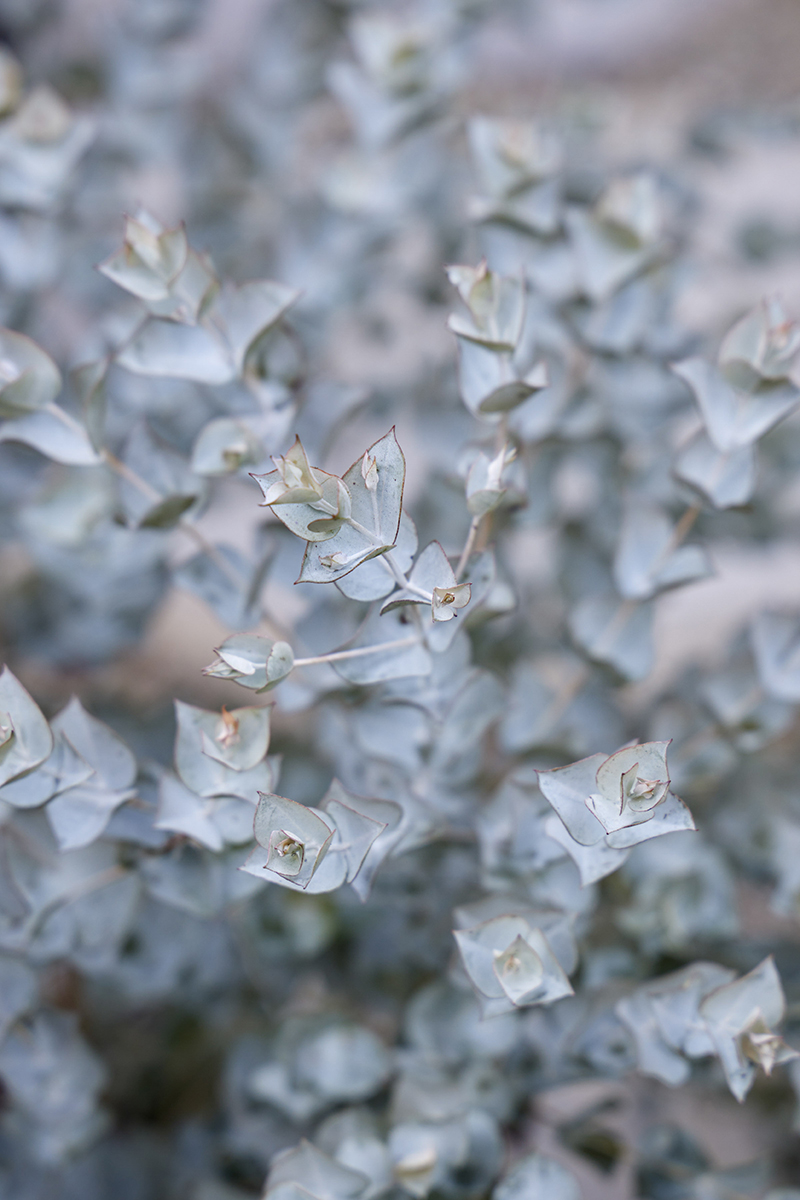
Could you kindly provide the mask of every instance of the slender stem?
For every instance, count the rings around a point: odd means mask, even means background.
[[[191,521],[183,518],[178,523],[179,529],[193,540],[233,585],[240,589],[246,587],[248,580],[235,568]],[[162,501],[165,497],[148,483],[135,471],[108,451],[104,449],[102,456],[110,468],[146,498],[154,503]]]
[[[45,410],[62,422],[65,426],[86,437],[86,429],[69,413],[53,402],[51,402],[45,406]]]
[[[327,663],[361,657],[387,650],[396,649],[418,644],[421,640],[417,635],[412,636],[372,646],[334,652],[322,655],[303,658],[295,658],[293,667],[300,667]]]
[[[128,482],[146,498],[153,501],[159,501],[165,499],[162,495],[142,478],[130,467],[108,451],[104,449],[102,456],[111,469],[122,478]]]
[[[398,566],[390,551],[379,557],[386,559],[386,564],[398,585],[404,590],[408,591],[418,596],[426,602],[431,603],[433,598],[432,593],[418,587],[410,581],[406,575]]]
[[[545,721],[553,725],[592,676],[588,666],[584,666],[555,696],[545,714]],[[621,604],[602,631],[594,649],[606,650],[624,626],[636,607],[635,601],[625,600]],[[684,513],[676,525],[667,545],[657,561],[657,566],[680,546],[690,531],[702,510],[700,505],[691,505]]]
[[[374,546],[384,545],[385,544],[381,538],[376,536],[374,532],[368,529],[352,517],[347,517],[346,522],[363,535],[367,537]]]
[[[553,726],[560,718],[573,700],[591,677],[591,671],[588,665],[583,665],[553,698],[544,715],[543,722],[547,725]],[[658,563],[667,558],[685,539],[702,511],[700,505],[693,505],[686,510],[676,525],[669,541],[659,558]],[[606,649],[623,627],[636,607],[635,602],[627,600],[622,602],[601,633],[595,649]]]
[[[497,455],[507,442],[508,432],[508,413],[503,413],[501,419],[498,423],[495,432],[494,451]]]
[[[433,599],[433,594],[423,589],[419,588],[410,582],[406,584],[406,590],[416,595],[428,603],[431,603]]]
[[[461,553],[455,573],[457,580],[461,578],[473,549],[482,517],[475,515],[472,518],[465,543]]]
[[[405,574],[398,566],[391,551],[387,551],[383,555],[379,556],[379,560],[383,560],[392,575],[399,586],[404,589],[409,589],[409,582]]]
[[[205,535],[190,521],[182,519],[179,523],[179,527],[182,532],[192,538],[198,546],[234,586],[243,590],[247,585],[247,579],[221,553],[217,547],[207,539]]]
[[[695,504],[687,508],[675,526],[667,546],[662,554],[665,558],[680,546],[693,527],[702,510],[702,505]]]
[[[608,651],[614,640],[624,627],[628,620],[638,606],[635,601],[628,599],[622,601],[600,634],[595,643],[595,652],[602,651]]]

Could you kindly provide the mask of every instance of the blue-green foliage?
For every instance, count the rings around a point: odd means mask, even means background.
[[[24,78],[16,58],[0,57],[0,482],[0,627],[9,662],[0,679],[0,1192],[8,1197],[321,1200],[591,1200],[579,1182],[580,1126],[553,1118],[549,1143],[527,1130],[532,1101],[564,1086],[643,1076],[688,1089],[693,1077],[742,1101],[753,1086],[784,1110],[786,1085],[764,1082],[783,1063],[797,1086],[800,806],[779,741],[794,729],[800,694],[800,611],[764,611],[723,667],[632,694],[652,670],[659,596],[714,574],[713,542],[731,508],[756,540],[784,536],[781,500],[795,473],[800,331],[775,298],[755,304],[712,353],[672,320],[686,208],[677,185],[653,165],[577,184],[580,146],[571,124],[461,116],[487,4],[437,0],[415,6],[280,2],[257,31],[249,73],[196,113],[181,51],[196,30],[202,4],[129,0],[88,115]],[[168,598],[189,593],[222,631],[195,692],[182,683],[173,717],[143,684],[135,647]],[[727,1177],[685,1136],[659,1127],[615,1153],[637,1156],[643,1197],[743,1195],[767,1185],[764,1163]],[[163,222],[143,206],[124,219],[122,248],[110,245],[136,190],[125,174],[156,164],[182,173],[187,223]],[[776,946],[740,931],[736,898],[756,885],[793,930]],[[296,149],[319,110],[336,112],[351,131],[304,180]],[[69,340],[49,333],[47,303],[76,309]],[[412,328],[400,350],[380,327],[408,311]],[[530,557],[546,540],[551,563],[542,571]]]

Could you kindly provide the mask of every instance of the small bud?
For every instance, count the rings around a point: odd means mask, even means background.
[[[239,721],[237,717],[227,711],[223,705],[221,712],[220,728],[215,739],[221,745],[226,748],[236,743],[239,739]]]
[[[639,777],[639,763],[635,762],[629,770],[623,772],[620,782],[620,814],[628,804],[634,810],[646,811],[654,807],[664,799],[669,785],[669,779],[651,779]]]
[[[495,972],[505,993],[514,1004],[534,1003],[538,997],[544,981],[544,966],[541,958],[533,947],[528,944],[523,937],[519,936],[504,950],[493,952]]]
[[[491,918],[470,928],[454,930],[454,934],[466,973],[478,997],[484,1016],[493,1016],[532,1004],[549,1004],[572,993],[572,988],[562,965],[543,931],[524,916],[508,914]],[[566,943],[561,942],[562,952]]]
[[[284,830],[277,830],[270,836],[268,861],[264,869],[274,869],[281,875],[290,877],[298,874],[302,869],[305,856],[305,847],[302,841],[295,835]]]
[[[270,793],[259,793],[259,802],[254,822],[255,840],[262,849],[257,852],[260,867],[284,878],[301,889],[305,889],[326,855],[335,831],[329,826],[318,812],[290,799]],[[267,851],[266,862],[263,861],[263,848]]]
[[[457,611],[467,606],[471,597],[471,584],[455,584],[450,587],[433,587],[431,606],[432,610],[432,620],[437,621],[446,621],[457,615]]]
[[[216,678],[233,680],[255,691],[267,691],[292,671],[294,659],[292,648],[284,641],[274,642],[258,635],[246,634],[236,634],[227,639],[217,650],[218,658],[203,670],[203,674]]]
[[[766,1022],[760,1009],[755,1009],[739,1039],[739,1044],[743,1055],[770,1076],[776,1065],[789,1061],[797,1057],[797,1052],[791,1049],[780,1035],[772,1030]]]
[[[323,489],[310,466],[300,439],[297,437],[294,444],[286,455],[273,458],[278,477],[265,492],[264,502],[266,506],[285,504],[316,503],[323,497]]]
[[[491,461],[486,454],[480,452],[472,463],[467,477],[466,490],[468,509],[476,516],[482,516],[496,508],[507,491],[502,482],[503,471],[516,458],[516,448],[505,445]]]
[[[362,477],[368,490],[373,492],[377,489],[378,479],[378,470],[376,458],[369,456],[368,452],[365,452],[361,466],[361,471]]]

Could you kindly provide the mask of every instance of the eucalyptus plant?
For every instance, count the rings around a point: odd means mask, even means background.
[[[1,595],[8,664],[0,675],[0,1186],[15,1197],[123,1194],[225,1200],[256,1193],[272,1200],[576,1200],[582,1194],[566,1127],[560,1157],[530,1133],[530,1111],[550,1090],[610,1079],[633,1089],[704,1086],[779,1105],[799,1078],[796,947],[740,931],[736,895],[768,886],[774,915],[798,921],[800,815],[784,759],[800,701],[800,612],[762,611],[719,670],[694,669],[631,702],[652,671],[658,597],[711,576],[715,541],[727,535],[778,543],[799,454],[800,328],[775,296],[760,300],[711,348],[672,319],[690,205],[665,167],[581,176],[568,123],[456,115],[487,6],[446,0],[417,6],[280,4],[259,36],[251,72],[218,100],[220,116],[247,147],[221,202],[219,167],[232,148],[218,129],[190,175],[202,136],[169,73],[199,14],[182,2],[126,5],[126,46],[109,49],[109,85],[98,115],[77,113],[48,86],[29,87],[10,53],[0,60],[0,499],[3,536],[25,566]],[[165,596],[189,592],[223,631],[197,686],[143,722],[98,684],[111,663],[124,674]],[[339,330],[365,326],[393,289],[445,348],[364,389],[330,371]],[[149,142],[178,160],[202,198],[185,223],[164,222],[144,205],[117,221],[123,244],[102,245],[92,223],[124,190],[119,158],[146,164]],[[727,1177],[674,1133],[654,1130],[638,1146],[641,1196],[657,1198],[676,1170],[685,1196],[764,1194],[764,1164]],[[183,1067],[171,1019],[188,1021],[207,1097],[163,1116],[159,1094],[144,1113],[137,1054]],[[290,141],[328,95],[352,128],[306,196],[293,193]],[[248,187],[268,179],[285,229],[269,255],[248,245]],[[47,289],[92,315],[68,352],[47,337]],[[83,695],[57,705],[45,680],[74,680]],[[407,266],[404,230],[420,229],[425,254]],[[530,557],[547,540],[544,571]]]

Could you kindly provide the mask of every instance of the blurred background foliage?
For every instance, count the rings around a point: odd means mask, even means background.
[[[636,482],[676,520],[697,495],[671,481],[653,443],[693,432],[694,405],[664,364],[700,351],[710,357],[733,322],[769,294],[800,315],[800,25],[793,0],[385,0],[0,0],[0,325],[32,337],[68,378],[64,411],[87,414],[80,447],[47,457],[48,430],[22,444],[0,423],[0,653],[50,719],[74,696],[132,749],[93,733],[104,808],[29,810],[3,798],[0,1192],[10,1197],[229,1200],[262,1193],[272,1156],[308,1136],[320,1152],[370,1176],[368,1190],[306,1157],[270,1178],[269,1191],[303,1189],[322,1200],[386,1194],[532,1200],[779,1196],[800,1178],[794,1067],[758,1081],[744,1108],[727,1093],[719,1066],[703,1057],[677,1091],[634,1069],[638,1051],[616,1005],[640,986],[703,958],[744,973],[774,951],[787,997],[787,1040],[798,1046],[800,989],[796,682],[768,672],[783,627],[758,625],[755,667],[746,628],[762,609],[799,611],[798,413],[762,439],[757,490],[729,507],[706,499],[696,527],[714,574],[653,602],[652,662],[606,651],[589,616],[567,625],[566,609],[613,587],[643,610],[662,585],[628,583],[615,555],[625,488]],[[269,885],[251,893],[239,836],[165,823],[163,780],[177,734],[172,700],[216,711],[252,702],[235,684],[201,674],[226,636],[291,627],[307,656],[338,648],[355,630],[354,606],[292,586],[301,558],[248,479],[301,435],[315,465],[340,475],[393,424],[408,465],[404,498],[424,544],[436,537],[455,560],[470,526],[463,480],[482,443],[460,400],[446,263],[476,264],[484,253],[502,275],[529,269],[528,314],[550,371],[550,410],[520,406],[509,425],[522,451],[506,477],[509,502],[493,525],[504,546],[469,635],[474,666],[485,669],[466,715],[449,707],[468,679],[456,654],[418,695],[404,678],[373,707],[332,673],[291,676],[273,698],[265,789],[316,805],[335,771],[354,792],[386,797],[423,808],[363,907],[349,889],[309,896]],[[673,738],[674,781],[702,831],[644,843],[616,873],[582,891],[561,845],[541,832],[550,813],[532,774],[640,738]],[[299,294],[291,309],[230,337],[242,353],[230,370],[192,344],[176,369],[137,339],[143,305],[95,267],[119,252],[125,213],[172,228],[184,221],[198,261],[226,281],[275,280]],[[482,893],[509,894],[524,880],[527,902],[575,913],[581,953],[576,999],[481,1022],[450,933],[494,914],[473,912]],[[665,270],[617,311],[609,303],[630,281],[572,294],[557,256],[537,269],[524,247],[565,243],[560,204],[590,218],[609,181],[648,170],[666,214]],[[526,187],[488,196],[471,117],[532,119],[564,148],[555,198],[545,190],[509,215]],[[102,422],[109,451],[175,505],[158,513],[93,455]],[[584,389],[558,373],[575,343],[597,369]],[[451,839],[429,837],[425,805],[459,830]],[[75,740],[82,717],[74,707],[53,724]],[[644,636],[630,628],[622,650],[638,655]],[[180,303],[213,304],[211,283]],[[392,58],[392,28],[413,33]]]

